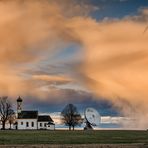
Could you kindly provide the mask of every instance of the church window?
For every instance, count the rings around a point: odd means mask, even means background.
[[[26,122],[26,127],[29,127],[29,122]]]
[[[32,122],[32,127],[34,127],[34,122]]]
[[[40,127],[42,127],[42,123],[40,123]]]

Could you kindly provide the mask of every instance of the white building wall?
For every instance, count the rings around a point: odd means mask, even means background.
[[[47,126],[47,130],[55,130],[55,125],[53,124],[48,124]]]
[[[37,129],[37,119],[17,119],[18,126],[17,124],[18,129],[30,129],[28,130],[33,129]],[[32,126],[32,124],[33,124],[33,125]]]
[[[47,129],[47,126],[48,122],[38,122],[38,129]]]
[[[48,122],[38,122],[38,129],[42,129],[55,130],[55,125],[51,125],[53,124],[49,125],[48,126]]]

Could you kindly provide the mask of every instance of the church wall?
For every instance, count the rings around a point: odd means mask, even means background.
[[[47,125],[47,130],[55,130],[55,125],[51,124],[49,125]]]
[[[47,129],[47,126],[48,122],[38,122],[38,129]]]
[[[17,124],[19,130],[20,129],[27,129],[25,130],[30,129],[37,129],[37,119],[17,119],[18,125]]]

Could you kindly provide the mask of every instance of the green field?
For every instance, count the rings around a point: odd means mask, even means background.
[[[148,131],[129,131],[109,130],[89,131],[38,131],[40,130],[36,131],[10,131],[6,130],[8,131],[0,131],[0,145],[13,144],[121,144],[119,143],[126,144],[137,143],[148,144]]]

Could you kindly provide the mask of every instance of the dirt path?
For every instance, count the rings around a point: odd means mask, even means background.
[[[148,145],[142,144],[88,144],[86,145],[87,144],[76,145],[78,144],[72,145],[68,144],[70,145],[0,145],[0,148],[148,148]]]

